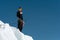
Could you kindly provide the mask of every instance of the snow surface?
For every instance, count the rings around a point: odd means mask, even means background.
[[[7,23],[2,23],[4,22],[0,21],[0,40],[33,40],[33,38],[31,36],[25,35],[21,32],[20,33],[19,29],[16,28],[11,26]]]

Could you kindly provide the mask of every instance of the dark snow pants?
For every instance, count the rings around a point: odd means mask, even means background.
[[[21,32],[23,28],[23,21],[22,23],[19,19],[18,21],[18,28]]]

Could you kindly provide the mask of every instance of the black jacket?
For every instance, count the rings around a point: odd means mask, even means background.
[[[22,20],[23,20],[23,14],[20,14],[20,11],[17,12],[17,17]]]

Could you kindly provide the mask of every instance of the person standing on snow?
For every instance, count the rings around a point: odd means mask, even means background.
[[[21,32],[22,31],[24,23],[23,19],[22,8],[23,7],[19,7],[18,11],[17,11],[18,23],[18,28]]]

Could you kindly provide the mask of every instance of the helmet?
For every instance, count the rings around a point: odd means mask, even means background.
[[[18,9],[22,8],[21,5]]]

